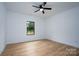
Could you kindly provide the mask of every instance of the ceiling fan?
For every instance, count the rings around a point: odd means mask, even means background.
[[[32,6],[36,8],[37,8],[39,9],[34,12],[36,12],[41,11],[44,15],[45,13],[44,9],[45,10],[52,10],[52,8],[45,8],[45,6],[47,3],[48,2],[43,2],[43,3],[37,6],[33,5]]]

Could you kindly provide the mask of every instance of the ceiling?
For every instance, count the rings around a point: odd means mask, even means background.
[[[52,16],[59,13],[70,9],[75,7],[79,6],[79,3],[77,2],[47,2],[46,6],[44,7],[51,7],[53,9],[48,11],[49,10],[45,10],[45,14],[42,14],[41,11],[39,11],[35,13],[33,12],[38,9],[31,6],[34,5],[38,5],[42,3],[43,2],[6,2],[4,3],[7,9],[7,10],[19,13],[29,15],[33,15],[38,16],[42,18],[49,18],[47,17]]]

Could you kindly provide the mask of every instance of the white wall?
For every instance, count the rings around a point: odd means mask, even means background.
[[[6,11],[5,8],[3,4],[4,3],[0,3],[0,53],[4,50],[5,46],[5,17],[6,13],[5,15]]]
[[[59,42],[70,45],[77,47],[79,47],[79,7],[75,8],[74,8],[66,11],[58,14],[54,16],[50,17],[52,18],[47,19],[46,24],[46,37],[49,39]]]
[[[44,24],[42,19],[38,17],[33,16],[29,15],[31,16],[27,15],[24,15],[17,13],[9,11],[7,13],[7,20],[6,29],[7,27],[6,34],[6,42],[9,43],[15,43],[27,41],[35,40],[39,39],[43,39],[44,37],[44,28],[43,24]],[[26,21],[34,21],[35,23],[35,35],[26,35]]]

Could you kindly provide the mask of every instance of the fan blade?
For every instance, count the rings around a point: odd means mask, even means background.
[[[45,6],[47,2],[43,2],[43,6]]]
[[[38,6],[31,5],[34,7],[39,8]]]
[[[42,8],[48,10],[52,10],[52,8]]]
[[[46,12],[42,11],[43,14]]]
[[[34,12],[37,12],[41,9],[39,9]]]

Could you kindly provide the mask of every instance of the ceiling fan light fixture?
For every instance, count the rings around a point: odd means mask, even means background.
[[[43,11],[45,9],[41,8],[40,11]]]
[[[39,9],[34,12],[36,12],[41,11],[44,15],[45,13],[44,9],[45,10],[52,10],[52,8],[47,8],[43,6],[45,6],[47,2],[42,2],[44,3],[37,6],[33,5],[32,6]]]

